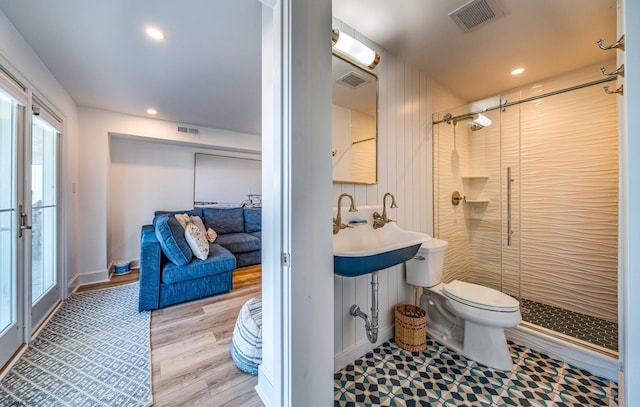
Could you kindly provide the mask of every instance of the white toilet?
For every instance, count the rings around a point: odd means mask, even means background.
[[[441,282],[443,269],[444,255],[448,243],[437,238],[423,244],[414,258],[406,262],[406,281],[410,284],[425,288],[419,304],[427,311],[427,332],[433,339],[471,359],[489,367],[504,370],[513,370],[513,364],[504,333],[505,328],[517,326],[521,321],[519,302],[511,296],[490,288],[457,280],[445,284]]]

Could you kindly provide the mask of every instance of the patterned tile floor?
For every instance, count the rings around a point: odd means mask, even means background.
[[[613,322],[541,303],[525,299],[521,299],[521,308],[523,320],[548,329],[615,351],[618,351],[618,324]]]
[[[467,359],[429,339],[427,349],[422,352],[410,352],[402,350],[392,341],[383,344],[334,374],[334,407],[399,406],[552,406],[557,407],[618,406],[618,385],[519,345],[508,342],[516,368],[511,373],[487,368]]]

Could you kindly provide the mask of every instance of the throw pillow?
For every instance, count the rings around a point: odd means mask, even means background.
[[[179,266],[185,265],[189,263],[193,256],[192,251],[185,239],[184,234],[184,230],[175,217],[167,215],[162,215],[157,218],[155,226],[155,233],[161,246],[162,250],[170,261]]]
[[[206,237],[194,223],[189,223],[185,230],[185,238],[190,247],[192,251],[194,256],[201,260],[206,260],[209,254],[209,246]]]
[[[174,215],[175,217],[183,228],[184,229],[186,229],[187,225],[190,221],[191,220],[189,215],[185,213],[181,214],[176,214]]]
[[[208,228],[206,234],[208,242],[213,244],[217,237],[217,233],[212,228]]]
[[[202,220],[201,217],[197,216],[191,216],[191,222],[195,224],[200,230],[202,233],[206,235],[206,229]]]

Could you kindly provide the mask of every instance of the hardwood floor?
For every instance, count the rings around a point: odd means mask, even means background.
[[[154,311],[151,314],[151,348],[154,406],[189,406],[193,405],[214,406],[264,406],[254,389],[257,382],[257,377],[243,373],[237,369],[230,356],[230,345],[235,322],[240,308],[248,299],[261,296],[261,265],[234,270],[233,288],[231,292]],[[123,277],[128,276],[127,282],[138,280],[135,271],[124,276],[112,276],[113,282],[93,285],[88,289],[104,288],[113,285],[124,284]]]

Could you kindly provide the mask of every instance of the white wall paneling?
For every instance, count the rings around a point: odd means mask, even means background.
[[[399,208],[390,210],[389,217],[397,221],[401,228],[433,234],[431,115],[433,107],[461,104],[462,100],[456,97],[412,65],[390,54],[335,18],[334,26],[370,46],[381,55],[381,62],[375,70],[379,80],[377,185],[333,184],[333,206],[337,205],[338,196],[342,193],[352,194],[357,205],[381,205],[383,196],[387,192],[394,194]],[[352,304],[357,304],[368,313],[371,306],[370,275],[354,278],[334,276],[335,369],[338,369],[374,347],[366,338],[363,321],[350,315],[349,310]],[[404,281],[404,264],[379,272],[379,283],[380,334],[378,344],[392,338],[394,321],[393,308],[399,303],[414,303],[415,289]]]

